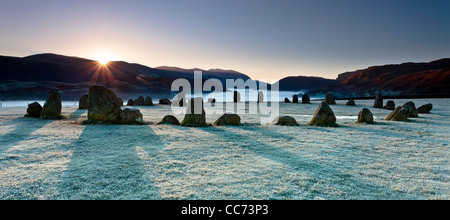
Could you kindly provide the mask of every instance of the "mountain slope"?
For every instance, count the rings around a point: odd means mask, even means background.
[[[355,91],[365,91],[369,92],[382,91],[408,95],[433,94],[443,94],[450,93],[450,59],[443,59],[427,63],[407,63],[396,65],[389,65],[369,67],[369,68],[352,72],[343,73],[338,76],[337,81],[340,86]]]
[[[75,98],[86,92],[90,84],[103,84],[112,88],[120,94],[124,94],[128,97],[126,94],[137,94],[144,95],[150,93],[166,94],[170,92],[172,83],[175,79],[184,78],[193,83],[194,72],[189,70],[175,69],[162,69],[152,68],[138,64],[132,64],[121,61],[109,62],[107,66],[102,66],[96,61],[81,58],[64,56],[53,54],[40,54],[22,58],[0,56],[0,81],[2,81],[2,85],[0,85],[0,98],[7,99],[15,96],[26,97],[28,96],[32,97],[36,94],[41,94],[38,96],[45,96],[46,91],[49,87],[59,83],[60,87],[64,87],[63,92],[70,93],[70,98]],[[203,72],[203,79],[216,78],[223,82],[227,79],[234,79],[239,78],[250,79],[244,74],[233,71],[226,71],[214,70]],[[27,84],[30,88],[25,88]]]

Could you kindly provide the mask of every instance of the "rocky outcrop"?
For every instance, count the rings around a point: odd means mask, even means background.
[[[285,103],[291,103],[291,101],[286,97],[284,100]]]
[[[132,109],[126,108],[120,112],[120,124],[135,124],[139,125],[143,124],[143,116],[139,110],[137,109]]]
[[[395,102],[393,101],[388,101],[384,107],[384,109],[391,110],[395,110]]]
[[[381,94],[377,94],[377,95],[375,99],[374,106],[372,107],[377,108],[383,109],[382,108],[384,107],[383,102],[383,98]]]
[[[271,123],[275,125],[286,126],[299,126],[299,125],[296,120],[292,117],[288,116],[282,116],[278,117]]]
[[[88,94],[86,94],[82,96],[79,101],[79,109],[88,109]]]
[[[225,114],[222,116],[217,120],[213,123],[213,126],[240,126],[241,124],[241,119],[239,115],[235,114]]]
[[[298,95],[294,95],[293,97],[293,101],[291,102],[295,103],[299,103],[299,100]]]
[[[204,127],[208,126],[206,123],[206,114],[204,108],[203,100],[200,96],[199,98],[193,98],[189,101],[184,119],[181,123],[182,126],[195,127]]]
[[[147,96],[144,101],[143,105],[146,106],[153,106],[153,102],[151,97],[149,96]]]
[[[258,94],[258,99],[257,103],[263,103],[264,101],[264,93],[261,91],[259,91]]]
[[[305,104],[310,104],[310,98],[308,94],[306,93],[304,93],[302,97],[302,103]]]
[[[311,121],[308,125],[328,126],[333,126],[331,127],[337,126],[336,122],[336,118],[333,111],[332,110],[326,102],[322,102],[319,106],[315,113],[312,120]]]
[[[62,118],[61,114],[62,106],[61,98],[59,90],[57,88],[53,88],[50,92],[48,97],[43,107],[43,109],[40,117],[46,119],[55,119]]]
[[[164,98],[159,100],[159,104],[164,105],[171,105],[171,101],[167,98]]]
[[[180,124],[179,120],[175,117],[171,115],[168,115],[164,117],[161,122],[158,123],[158,125],[166,124],[173,125],[178,125],[176,126],[180,125]]]
[[[325,102],[329,105],[333,105],[337,103],[336,102],[333,94],[330,92],[331,93],[327,93],[325,98]]]
[[[374,123],[374,118],[372,113],[369,109],[365,108],[363,108],[360,112],[358,116],[358,123],[367,123],[371,124]]]
[[[237,103],[241,101],[241,94],[239,92],[235,91],[234,91],[233,95],[233,99],[234,103]]]
[[[418,117],[418,112],[414,103],[414,102],[409,101],[411,102],[408,102],[403,105],[403,106],[408,108],[409,109],[408,116],[409,117],[414,118],[418,118],[419,116]]]
[[[145,100],[143,96],[140,96],[138,99],[134,100],[133,105],[136,106],[140,106],[144,105]]]
[[[104,122],[118,122],[120,119],[120,113],[122,112],[121,105],[120,101],[114,92],[107,88],[101,85],[93,85],[89,88],[88,109],[88,119],[93,122],[97,121]]]
[[[354,100],[352,99],[351,99],[345,104],[348,106],[355,106],[356,104]]]
[[[124,103],[123,99],[119,98],[118,97],[118,101],[122,107],[123,105],[124,107]]]
[[[409,113],[410,115],[410,110],[407,108],[409,107],[399,106],[386,118],[386,120],[391,121],[406,121],[408,118]]]
[[[133,99],[129,99],[127,103],[127,106],[133,106],[134,104],[134,100]]]
[[[430,103],[431,104],[427,104],[419,107],[417,110],[418,113],[431,113],[429,112],[433,109],[433,105]]]
[[[41,115],[43,108],[38,102],[34,102],[30,104],[29,103],[27,110],[27,117],[39,118]]]

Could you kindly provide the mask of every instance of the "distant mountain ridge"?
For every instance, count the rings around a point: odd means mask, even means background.
[[[251,79],[246,74],[231,70],[216,69],[204,70],[198,68],[190,69],[164,66],[152,68],[143,65],[117,61],[109,62],[107,68],[96,61],[77,57],[64,56],[55,54],[39,54],[21,58],[0,56],[0,100],[34,99],[35,98],[44,99],[51,87],[59,87],[65,99],[77,100],[82,94],[86,93],[91,84],[103,84],[113,89],[124,98],[154,94],[164,96],[170,93],[172,82],[177,79],[182,78],[193,83],[194,71],[199,70],[203,72],[203,80],[214,78],[226,85],[226,79]],[[374,66],[365,69],[348,72],[339,75],[336,80],[317,77],[294,76],[283,78],[277,83],[281,91],[306,91],[311,94],[321,95],[331,91],[341,96],[352,97],[359,97],[370,96],[379,92],[394,95],[435,95],[450,94],[450,57],[426,63],[406,63],[395,65]],[[272,85],[268,84],[269,90]]]
[[[34,96],[45,97],[49,86],[58,86],[63,88],[62,90],[66,98],[74,99],[87,91],[90,84],[103,84],[114,89],[118,93],[128,97],[134,94],[166,94],[170,93],[172,82],[176,79],[183,78],[193,83],[194,71],[186,70],[180,68],[176,69],[152,68],[138,64],[134,64],[121,61],[113,61],[108,63],[107,68],[101,65],[96,61],[82,58],[58,55],[56,54],[39,54],[22,58],[14,57],[0,56],[0,99],[21,99]],[[241,78],[245,80],[250,79],[247,75],[234,71],[226,71],[218,69],[203,71],[203,80],[214,78],[219,80],[225,84],[225,79],[236,79]]]

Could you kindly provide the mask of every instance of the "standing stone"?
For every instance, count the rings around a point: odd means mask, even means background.
[[[374,120],[372,112],[368,109],[367,108],[363,108],[360,112],[358,116],[358,123],[370,123],[370,124],[374,123]]]
[[[43,108],[38,102],[34,102],[30,104],[29,103],[27,110],[27,114],[26,116],[35,118],[39,118],[41,115]]]
[[[144,104],[145,100],[143,96],[140,96],[139,98],[134,101],[134,105],[137,106],[142,106]]]
[[[158,125],[165,124],[178,125],[176,126],[180,125],[180,124],[179,120],[175,117],[171,115],[168,115],[164,117],[161,122],[158,123]]]
[[[42,113],[41,114],[41,118],[62,118],[61,114],[62,106],[60,93],[58,88],[53,88],[50,92],[48,97],[43,107]]]
[[[126,108],[120,112],[120,123],[123,124],[143,124],[143,116],[139,110],[137,109],[132,109]]]
[[[325,101],[328,105],[335,105],[336,103],[334,96],[331,92],[330,92],[326,94]]]
[[[391,110],[395,110],[395,102],[393,101],[388,101],[384,107],[384,109]]]
[[[281,116],[277,118],[271,123],[275,125],[288,126],[297,126],[299,125],[296,120],[292,117],[288,116]]]
[[[353,99],[349,99],[349,100],[346,104],[346,105],[351,106],[355,106],[356,104],[354,100]]]
[[[419,107],[417,110],[418,113],[431,113],[429,112],[433,109],[433,105],[430,103],[431,104],[427,104]]]
[[[305,104],[310,104],[310,98],[308,94],[306,93],[304,93],[302,97],[302,103]]]
[[[374,106],[372,107],[376,108],[380,108],[382,109],[384,107],[383,102],[383,98],[380,93],[378,94],[377,95],[375,99]]]
[[[82,96],[81,97],[79,101],[79,109],[88,109],[88,94],[86,94]]]
[[[264,101],[264,93],[261,91],[259,91],[258,94],[258,101],[256,102],[260,103],[263,103]]]
[[[294,95],[293,98],[293,103],[299,103],[299,100],[298,95]]]
[[[134,100],[133,99],[129,99],[127,105],[128,106],[133,106],[134,104]]]
[[[332,110],[326,102],[321,102],[321,103],[316,111],[314,116],[310,123],[307,125],[313,125],[332,126],[337,126],[336,122],[336,118],[333,111]]]
[[[239,92],[238,91],[234,91],[233,99],[234,103],[239,103],[241,100],[241,96]]]
[[[284,100],[285,103],[291,103],[291,101],[286,97]]]
[[[203,101],[204,100],[200,97],[196,98],[193,98],[189,101],[184,119],[181,123],[182,126],[195,127],[205,127],[207,126],[206,121],[206,114],[204,108]]]
[[[123,99],[119,98],[118,98],[118,100],[121,105],[122,107],[124,102]]]
[[[225,114],[222,116],[217,120],[213,123],[213,126],[240,126],[241,124],[241,119],[239,115],[235,114]]]
[[[414,102],[409,101],[411,102],[408,102],[403,105],[403,106],[408,108],[409,109],[408,116],[409,117],[416,118],[420,117],[418,116],[418,112],[414,103]]]
[[[171,101],[167,98],[164,98],[159,100],[159,104],[164,105],[171,105]]]
[[[120,118],[120,113],[122,112],[121,108],[121,104],[118,98],[114,92],[104,86],[100,85],[93,85],[89,88],[88,109],[88,118],[90,121],[113,122],[118,122]]]
[[[153,106],[153,102],[151,97],[147,96],[144,101],[143,105],[146,106]]]
[[[186,106],[186,93],[183,89],[179,94],[178,93],[175,99],[174,102],[175,103],[180,107]]]
[[[409,107],[399,106],[386,118],[386,120],[393,121],[406,121],[408,118],[408,114],[409,116],[410,110],[407,108]]]

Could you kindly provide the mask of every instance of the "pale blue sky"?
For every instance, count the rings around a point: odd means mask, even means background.
[[[48,52],[97,59],[105,58],[143,64],[152,67],[163,66],[233,69],[247,74],[255,79],[277,79],[294,75],[319,76],[333,79],[340,73],[375,65],[416,61],[429,61],[450,56],[450,1],[446,0],[313,0],[309,1],[295,0],[166,0],[162,1],[140,0],[79,1],[67,0],[0,0],[0,55],[21,56]]]

